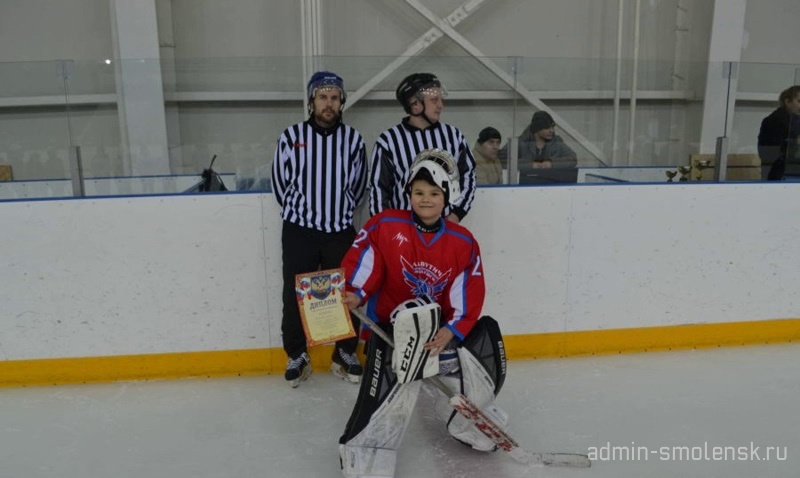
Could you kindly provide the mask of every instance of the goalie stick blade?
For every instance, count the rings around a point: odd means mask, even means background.
[[[547,453],[533,452],[517,447],[508,452],[509,456],[521,463],[532,465],[571,467],[586,468],[591,467],[591,462],[587,455],[566,453]]]
[[[450,404],[463,416],[474,424],[478,430],[494,442],[497,447],[505,452],[512,458],[521,463],[534,466],[538,465],[551,466],[578,467],[586,468],[591,466],[591,462],[586,455],[562,453],[536,453],[521,448],[514,439],[463,395],[458,394],[450,397]]]

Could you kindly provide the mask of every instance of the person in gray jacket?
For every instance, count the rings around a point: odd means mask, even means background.
[[[577,155],[555,132],[555,122],[550,114],[544,111],[538,111],[533,114],[530,125],[523,131],[518,142],[518,160],[520,168],[530,167],[537,168],[575,168],[577,164]]]

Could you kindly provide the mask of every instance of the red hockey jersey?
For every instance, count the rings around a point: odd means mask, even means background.
[[[466,228],[446,220],[436,233],[424,233],[417,229],[410,210],[388,209],[372,217],[358,234],[342,263],[346,271],[348,291],[359,295],[362,305],[367,302],[367,314],[374,320],[387,321],[395,307],[407,300],[425,296],[433,299],[441,306],[444,323],[461,341],[470,331],[481,314],[485,293],[484,277],[478,242]]]

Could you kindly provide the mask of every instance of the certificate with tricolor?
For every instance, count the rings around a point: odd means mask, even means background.
[[[300,274],[295,277],[296,294],[302,322],[307,341],[309,347],[333,342],[356,336],[351,320],[349,311],[343,300],[343,295],[345,288],[344,269],[339,268]]]

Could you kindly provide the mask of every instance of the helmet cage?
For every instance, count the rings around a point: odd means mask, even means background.
[[[460,182],[460,176],[457,165],[451,155],[445,151],[438,149],[428,149],[419,153],[413,162],[410,171],[409,178],[406,188],[406,192],[410,194],[411,185],[420,170],[425,169],[430,175],[437,187],[443,190],[445,194],[445,201],[447,205],[452,206],[459,200],[461,195]]]
[[[440,83],[437,79],[436,82],[420,87],[416,93],[409,97],[407,101],[411,99],[411,97],[416,98],[419,102],[424,104],[425,97],[440,97],[443,99],[448,96],[448,92],[444,86],[440,84]],[[409,108],[411,106],[409,103]]]

